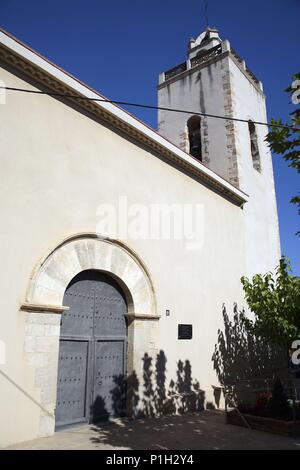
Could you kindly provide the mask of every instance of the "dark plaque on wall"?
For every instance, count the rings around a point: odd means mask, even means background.
[[[193,333],[193,326],[191,325],[178,324],[178,339],[181,340],[188,340],[192,339]]]

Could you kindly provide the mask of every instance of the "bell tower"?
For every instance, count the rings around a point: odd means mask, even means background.
[[[192,111],[188,114],[158,110],[158,130],[161,134],[197,160],[249,195],[249,202],[244,206],[245,236],[248,275],[273,270],[279,261],[280,252],[279,232],[271,152],[265,140],[268,130],[267,126],[256,124],[256,122],[267,122],[266,104],[262,84],[255,76],[243,60],[231,46],[228,40],[222,40],[217,29],[209,27],[195,39],[190,39],[188,46],[187,60],[160,75],[158,87],[158,107]],[[241,122],[229,118],[239,118],[246,122]]]

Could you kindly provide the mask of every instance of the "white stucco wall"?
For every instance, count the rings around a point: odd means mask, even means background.
[[[19,304],[24,301],[32,272],[38,262],[43,259],[60,240],[81,232],[95,232],[98,220],[96,214],[99,204],[110,203],[117,206],[120,196],[128,196],[128,204],[139,203],[148,206],[153,203],[175,204],[201,204],[204,210],[203,245],[199,251],[186,251],[185,240],[122,240],[139,255],[148,268],[156,291],[157,314],[161,315],[158,346],[153,352],[153,364],[159,349],[163,350],[167,359],[167,385],[171,378],[176,379],[177,361],[191,361],[193,379],[198,380],[208,399],[212,401],[211,386],[218,384],[211,361],[218,328],[222,326],[222,303],[225,302],[230,310],[234,301],[242,304],[239,279],[245,272],[243,210],[138,146],[88,117],[50,97],[16,93],[8,93],[5,106],[1,106],[0,147],[1,168],[0,203],[1,216],[0,253],[3,268],[0,274],[0,339],[6,344],[6,363],[0,368],[12,381],[0,374],[0,446],[37,437],[40,427],[40,409],[30,397],[39,403],[41,399],[40,388],[36,378],[37,365],[28,359],[24,342],[28,322],[25,312],[19,310]],[[28,83],[2,68],[0,77],[9,87],[32,88]],[[193,341],[177,341],[177,323],[192,323],[194,328]],[[165,315],[166,309],[170,310],[170,318]],[[41,328],[37,324],[34,334]],[[51,338],[46,347],[51,348]]]
[[[279,264],[280,254],[280,241],[272,159],[271,152],[265,140],[268,130],[267,126],[256,125],[261,164],[261,171],[257,171],[253,166],[249,133],[248,123],[236,123],[236,143],[238,151],[239,161],[240,188],[250,196],[249,201],[244,210],[245,226],[245,239],[247,266],[247,274],[251,276],[257,273],[265,273],[270,270],[274,271],[275,267]],[[242,119],[251,120],[259,122],[268,122],[265,98],[244,75],[234,62],[230,59],[230,74],[234,99],[234,109],[235,115]]]

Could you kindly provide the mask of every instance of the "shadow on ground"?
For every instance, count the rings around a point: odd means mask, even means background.
[[[10,449],[51,450],[55,449],[60,450],[159,450],[215,450],[230,449],[237,450],[242,449],[295,450],[300,449],[300,440],[296,441],[289,438],[224,424],[225,418],[223,412],[211,411],[204,411],[199,413],[190,413],[180,416],[164,416],[157,418],[149,418],[136,420],[120,419],[115,422],[103,424],[97,427],[86,425],[58,432],[53,436],[10,447]]]
[[[122,420],[117,423],[103,425],[96,429],[91,430],[98,435],[91,436],[91,441],[96,447],[103,448],[126,449],[143,450],[192,450],[253,449],[300,449],[299,443],[289,438],[225,424],[224,413],[216,411],[204,411],[200,413],[188,413],[183,416],[164,416],[159,418],[145,419],[134,421]]]

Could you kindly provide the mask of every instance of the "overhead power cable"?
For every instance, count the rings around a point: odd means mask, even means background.
[[[211,114],[194,111],[179,109],[136,103],[121,101],[112,100],[104,98],[91,98],[83,96],[74,95],[62,93],[54,92],[50,92],[35,90],[24,89],[12,87],[0,86],[0,89],[4,89],[10,91],[14,91],[28,93],[33,94],[46,95],[59,98],[65,98],[82,100],[86,101],[101,102],[114,104],[119,105],[136,107],[155,110],[161,110],[171,112],[182,113],[192,115],[197,115],[205,117],[231,121],[249,123],[249,119],[243,119],[234,117]],[[275,124],[257,121],[252,121],[253,125],[254,124],[271,127],[294,130],[299,131],[300,129],[295,127],[281,124]]]

